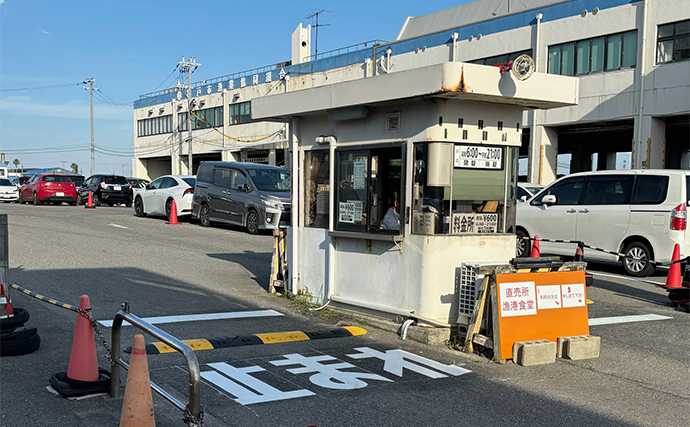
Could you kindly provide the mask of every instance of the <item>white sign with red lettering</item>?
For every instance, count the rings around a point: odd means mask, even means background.
[[[535,287],[535,282],[529,282],[500,283],[499,287],[501,306],[501,317],[507,317],[533,315],[537,315],[537,307]]]
[[[561,298],[561,289],[560,285],[549,285],[545,286],[537,286],[537,305],[538,309],[556,309],[562,307]]]
[[[586,306],[585,286],[582,282],[577,284],[573,284],[561,285],[561,289],[562,303],[564,308]]]

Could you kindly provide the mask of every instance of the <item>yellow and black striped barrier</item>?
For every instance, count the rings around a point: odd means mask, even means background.
[[[368,332],[362,328],[351,326],[325,331],[307,332],[297,331],[268,333],[240,336],[205,339],[182,340],[194,351],[208,350],[224,348],[265,344],[272,344],[312,340],[351,337],[364,335]],[[146,345],[146,354],[152,355],[155,354],[174,353],[176,350],[161,342],[155,342]],[[131,353],[131,347],[127,347],[123,352]]]
[[[545,267],[543,268],[525,268],[519,269],[518,268],[517,273],[537,273],[552,272],[551,268]]]
[[[27,295],[31,296],[40,300],[63,308],[77,312],[79,312],[79,307],[68,304],[52,299],[50,299],[44,296],[31,291],[15,284],[10,284],[11,288],[19,291]]]

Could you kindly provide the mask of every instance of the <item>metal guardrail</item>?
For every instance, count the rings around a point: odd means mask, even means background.
[[[361,42],[357,44],[343,47],[320,53],[304,57],[304,61],[314,61],[346,53],[348,53],[360,50],[360,49],[388,43],[384,40],[375,39],[370,41]]]
[[[186,358],[189,374],[189,402],[187,407],[151,381],[151,386],[153,390],[184,412],[188,410],[194,418],[199,418],[201,413],[200,396],[200,370],[197,358],[193,351],[188,345],[167,333],[150,324],[138,317],[122,310],[115,314],[112,326],[112,356],[113,362],[111,376],[111,386],[110,397],[115,398],[119,397],[120,377],[120,367],[129,370],[129,365],[120,359],[121,347],[121,330],[123,319],[139,329],[158,339],[182,354]]]

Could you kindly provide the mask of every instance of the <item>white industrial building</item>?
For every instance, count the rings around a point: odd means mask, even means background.
[[[558,170],[559,156],[571,154],[569,172],[616,168],[616,153],[633,153],[627,168],[687,168],[690,163],[690,2],[686,0],[631,1],[627,0],[481,0],[423,16],[407,18],[395,41],[366,43],[310,57],[310,28],[299,27],[292,36],[292,59],[284,63],[193,83],[192,149],[195,168],[204,160],[238,160],[277,164],[285,163],[286,134],[290,133],[286,125],[252,120],[250,101],[256,98],[330,83],[363,78],[368,73],[394,72],[446,62],[505,63],[522,53],[529,53],[535,59],[537,72],[575,76],[580,78],[579,105],[543,111],[531,110],[524,112],[521,157],[529,163],[527,180],[547,184],[564,171]],[[187,173],[188,129],[186,88],[179,87],[141,96],[135,103],[135,122],[133,175],[152,178],[167,173]],[[595,152],[597,163],[591,164]]]

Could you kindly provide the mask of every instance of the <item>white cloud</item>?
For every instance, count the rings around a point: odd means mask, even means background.
[[[4,114],[13,115],[31,116],[61,118],[86,119],[90,118],[89,103],[78,100],[71,100],[58,104],[49,104],[33,101],[30,96],[9,96],[1,100],[0,105],[0,109]],[[133,110],[111,105],[102,105],[94,104],[94,119],[100,119],[123,121],[133,121]]]
[[[35,28],[36,30],[44,34],[48,35],[52,35],[51,33],[42,28],[36,27]],[[3,0],[0,0],[1,1]]]

